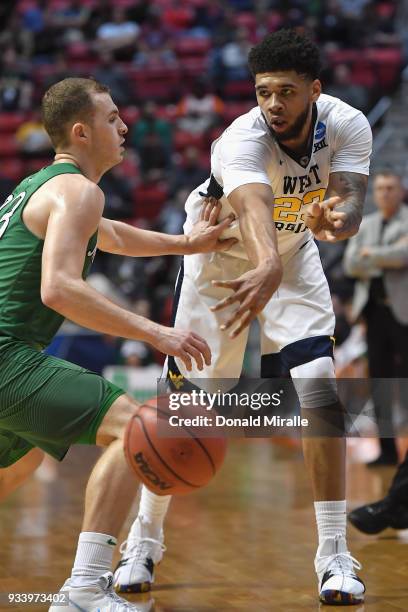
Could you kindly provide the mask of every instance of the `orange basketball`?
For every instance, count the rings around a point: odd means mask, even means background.
[[[227,445],[226,438],[220,437],[198,437],[197,432],[193,427],[183,427],[183,437],[157,437],[158,418],[167,419],[170,413],[164,408],[158,406],[157,397],[149,399],[130,420],[125,433],[124,448],[128,463],[139,479],[153,492],[159,495],[179,495],[188,493],[206,485],[215,475],[223,463],[225,457]],[[203,413],[202,409],[196,409],[195,414]]]

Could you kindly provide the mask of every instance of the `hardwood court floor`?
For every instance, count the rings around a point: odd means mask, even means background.
[[[331,609],[318,604],[313,560],[316,546],[316,536],[310,491],[299,451],[276,446],[269,441],[235,441],[231,442],[226,464],[210,486],[194,494],[173,500],[166,527],[167,554],[157,573],[157,582],[151,596],[131,596],[131,601],[140,605],[140,612],[239,612],[292,612]],[[98,452],[94,449],[76,447],[58,468],[55,481],[47,483],[34,478],[0,506],[1,537],[0,592],[56,592],[70,572],[81,522],[83,492],[89,469]],[[349,608],[356,612],[388,612],[408,610],[408,532],[387,531],[380,537],[366,536],[349,527],[349,542],[352,554],[365,566],[361,573],[367,584],[366,604]],[[380,498],[389,482],[393,469],[367,470],[363,465],[350,463],[348,470],[350,507]],[[2,603],[0,609],[39,612],[48,606],[28,606],[12,607]]]

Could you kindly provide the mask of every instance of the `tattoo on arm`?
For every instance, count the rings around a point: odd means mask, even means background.
[[[339,205],[338,210],[346,213],[346,217],[344,225],[340,233],[345,237],[349,237],[357,233],[362,217],[367,187],[368,177],[365,175],[349,172],[335,172],[330,175],[328,189],[328,197],[337,195],[345,201]]]

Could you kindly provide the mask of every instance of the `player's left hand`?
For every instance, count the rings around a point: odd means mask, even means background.
[[[234,280],[212,281],[213,286],[232,290],[233,293],[220,301],[210,309],[214,312],[220,311],[233,304],[238,302],[238,308],[231,314],[227,320],[220,328],[223,331],[230,329],[232,326],[237,325],[233,331],[229,333],[230,338],[235,338],[258,316],[279,286],[282,279],[282,267],[280,263],[274,266],[260,266],[243,274],[238,278]]]
[[[238,240],[233,238],[221,240],[220,237],[225,230],[229,227],[234,220],[234,215],[230,215],[219,223],[217,223],[221,208],[221,203],[214,198],[210,197],[205,199],[204,203],[200,212],[199,221],[195,223],[190,233],[186,235],[188,247],[188,253],[206,253],[216,251],[228,251]]]
[[[319,240],[330,242],[334,242],[342,240],[348,237],[348,233],[345,232],[346,213],[335,209],[344,200],[336,195],[321,202],[313,202],[307,208],[305,216],[305,223],[313,233],[315,237]]]

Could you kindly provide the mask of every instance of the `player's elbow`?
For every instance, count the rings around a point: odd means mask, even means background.
[[[53,285],[49,283],[43,283],[41,286],[41,300],[44,305],[53,310],[58,311],[61,306],[63,302],[63,297],[61,289],[57,285]]]
[[[66,278],[58,274],[57,275],[53,275],[49,278],[44,278],[41,283],[41,299],[44,305],[58,312],[62,312],[68,301],[70,293],[69,288],[69,284]]]

